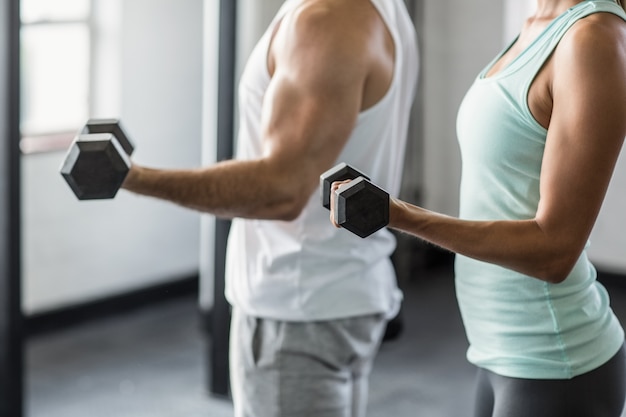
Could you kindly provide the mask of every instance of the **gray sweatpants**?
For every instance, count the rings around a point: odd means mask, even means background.
[[[235,417],[365,417],[369,375],[384,332],[386,321],[381,314],[328,321],[308,322],[286,322],[250,317],[234,308],[231,323],[230,351],[231,389],[234,403]]]

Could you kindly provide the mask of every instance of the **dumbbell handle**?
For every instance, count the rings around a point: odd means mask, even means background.
[[[351,180],[360,177],[369,178],[364,174],[347,164],[342,162],[320,175],[320,186],[322,205],[326,208],[330,210],[331,188],[333,182],[341,181],[350,179]]]

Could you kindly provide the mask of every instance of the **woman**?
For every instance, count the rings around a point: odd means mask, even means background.
[[[459,219],[437,214],[392,198],[390,205],[390,227],[401,230],[456,253],[456,292],[469,341],[468,359],[479,367],[475,417],[576,417],[620,417],[626,390],[624,331],[609,306],[606,290],[596,281],[596,272],[584,252],[626,134],[626,12],[616,1],[537,0],[537,13],[526,22],[518,38],[480,73],[464,99],[458,114],[457,128],[463,163]]]

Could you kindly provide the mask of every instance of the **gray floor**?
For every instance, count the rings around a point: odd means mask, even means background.
[[[232,407],[228,401],[211,397],[205,390],[205,356],[206,343],[199,331],[194,298],[186,298],[137,311],[123,316],[33,338],[27,345],[27,417],[232,417]],[[466,343],[454,298],[451,270],[429,271],[428,276],[406,286],[405,314],[407,325],[401,339],[384,344],[377,360],[371,381],[369,417],[393,417],[418,416],[434,417],[467,416],[471,401],[474,369],[465,362]],[[626,287],[611,290],[615,310],[626,324]]]

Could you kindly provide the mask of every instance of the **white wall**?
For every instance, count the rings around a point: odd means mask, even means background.
[[[536,0],[505,0],[503,40],[503,44],[507,45],[519,34],[523,23],[534,11],[536,8]]]
[[[26,313],[39,312],[144,287],[197,273],[199,245],[199,215],[173,205],[131,195],[123,191],[112,201],[77,201],[58,172],[65,152],[23,156],[23,279],[24,285],[23,308]],[[119,77],[119,114],[105,116],[121,116],[125,128],[136,144],[135,160],[148,165],[164,167],[184,167],[200,165],[202,93],[202,0],[123,0],[121,11],[121,55],[112,57],[121,67],[114,77]]]
[[[501,48],[503,28],[503,3],[486,0],[455,1],[451,0],[423,0],[421,24],[423,25],[422,54],[421,58],[422,66],[423,111],[422,122],[424,174],[422,204],[429,209],[452,215],[458,215],[458,193],[460,181],[460,158],[456,135],[456,114],[464,94],[477,74],[483,67]]]
[[[604,271],[620,274],[626,274],[626,195],[624,191],[626,187],[626,149],[623,149],[619,159],[601,211],[590,239],[591,245],[589,249],[589,256],[598,268]]]

